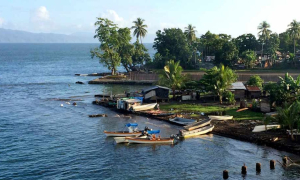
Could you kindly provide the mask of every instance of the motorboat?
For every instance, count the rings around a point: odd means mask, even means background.
[[[228,120],[232,120],[233,118],[233,116],[226,115],[222,116],[210,115],[208,117],[212,120],[223,121]]]
[[[134,136],[132,137],[138,136],[142,134],[142,130],[138,130],[137,128],[138,124],[136,123],[129,123],[125,125],[128,129],[128,131],[105,131],[103,132],[107,135],[105,136],[112,137],[127,137]]]
[[[172,137],[168,138],[161,138],[159,135],[158,137],[154,134],[157,134],[161,131],[158,130],[154,131],[148,131],[149,136],[147,138],[143,138],[135,137],[137,138],[131,137],[126,138],[126,139],[128,142],[129,143],[147,144],[173,144],[175,139],[175,138]]]
[[[137,138],[141,138],[145,139],[149,137],[149,133],[147,132],[159,132],[159,130],[153,131],[147,131],[147,128],[145,128],[145,129],[142,133],[141,135],[137,136]],[[128,143],[128,138],[131,138],[129,137],[114,137],[114,139],[117,144],[120,143]]]
[[[131,109],[132,111],[136,112],[140,111],[144,111],[152,109],[154,109],[157,104],[158,103],[150,103],[152,104],[137,105],[132,106]]]
[[[180,130],[179,133],[180,136],[185,138],[194,136],[206,134],[212,131],[214,127],[215,126],[210,125],[208,126],[207,126],[197,129],[190,131],[184,130]]]
[[[209,125],[211,121],[211,119],[205,119],[200,121],[187,125],[188,126],[184,126],[184,129],[189,131],[203,127]]]
[[[196,120],[194,119],[187,119],[178,117],[174,117],[176,118],[170,119],[168,120],[170,121],[177,124],[186,126],[196,122]]]

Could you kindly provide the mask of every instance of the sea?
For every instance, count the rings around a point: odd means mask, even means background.
[[[300,166],[291,166],[285,169],[277,162],[275,170],[269,170],[269,160],[281,161],[282,156],[287,155],[293,159],[300,159],[299,156],[267,147],[210,134],[187,139],[171,145],[116,144],[112,138],[107,138],[102,131],[106,130],[112,131],[125,130],[125,123],[138,123],[140,128],[147,127],[161,131],[161,137],[168,137],[172,134],[177,134],[181,127],[157,120],[133,115],[125,116],[107,108],[91,104],[95,94],[114,94],[126,91],[139,91],[146,86],[118,85],[103,85],[87,84],[89,80],[96,78],[91,76],[74,76],[78,73],[84,74],[109,71],[96,59],[91,59],[90,50],[98,46],[98,44],[0,44],[0,179],[23,179],[27,180],[38,179],[148,179],[194,179],[213,180],[222,179],[222,170],[228,170],[230,179],[258,179],[271,180],[300,179]],[[255,164],[258,162],[262,164],[262,171],[259,175],[255,171]],[[105,113],[108,117],[89,118],[87,115]],[[248,167],[246,176],[241,176],[241,168],[244,164]],[[152,56],[155,52],[151,44],[145,44]],[[74,84],[80,80],[85,84]],[[124,70],[120,66],[119,71]],[[74,101],[77,105],[73,106]]]

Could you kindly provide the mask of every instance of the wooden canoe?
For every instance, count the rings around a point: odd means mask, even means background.
[[[137,136],[141,135],[142,131],[133,132],[125,131],[119,131],[111,132],[105,131],[103,132],[107,135],[105,136],[112,137],[124,137]]]
[[[142,138],[125,138],[127,139],[129,143],[133,143],[146,144],[173,144],[174,140],[175,139],[167,138],[159,138],[159,139],[157,138],[154,140]]]
[[[210,115],[208,117],[212,120],[216,120],[220,121],[229,120],[233,119],[233,116],[226,115],[222,116]]]
[[[199,128],[209,125],[211,121],[211,119],[206,119],[202,120],[198,122],[196,122],[186,126],[184,126],[184,129],[189,131]]]
[[[181,130],[180,131],[180,136],[185,138],[194,136],[206,134],[212,131],[214,127],[215,126],[208,125],[210,126],[207,126],[197,129],[191,131]]]
[[[186,126],[196,122],[196,120],[192,119],[188,119],[176,117],[172,119],[169,119],[169,121],[170,121],[177,124]]]

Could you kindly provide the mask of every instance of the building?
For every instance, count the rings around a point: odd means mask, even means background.
[[[255,86],[246,86],[247,91],[246,92],[247,98],[253,99],[256,98],[260,98],[261,94],[261,91],[259,87]]]
[[[146,88],[142,90],[142,94],[144,98],[144,102],[159,101],[168,101],[169,99],[169,97],[170,89],[166,87],[160,86],[151,86],[153,87]]]
[[[235,98],[235,99],[239,99],[240,100],[245,98],[245,94],[246,88],[242,82],[234,82],[236,83],[232,83],[230,88],[228,89],[234,94]]]

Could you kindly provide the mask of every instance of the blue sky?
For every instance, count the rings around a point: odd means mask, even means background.
[[[176,27],[184,29],[189,24],[196,26],[197,31],[197,37],[209,30],[214,33],[224,33],[232,35],[234,37],[246,33],[252,33],[257,35],[257,27],[259,23],[265,20],[271,25],[271,31],[280,33],[286,30],[288,24],[294,19],[300,22],[300,0],[199,0],[84,0],[19,0],[0,0],[0,28],[4,28],[34,32],[57,33],[69,34],[76,33],[82,33],[93,34],[95,28],[93,25],[97,17],[106,17],[123,27],[132,27],[132,21],[139,17],[143,18],[148,26],[148,34],[143,42],[152,42],[155,37],[155,32],[164,28]]]

